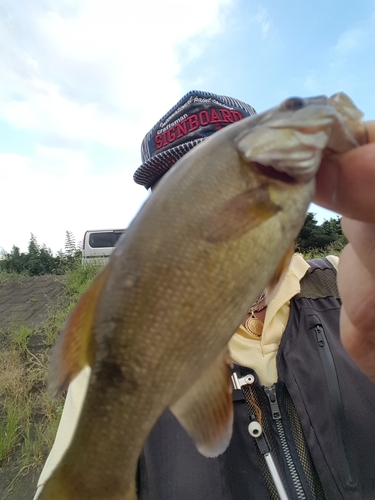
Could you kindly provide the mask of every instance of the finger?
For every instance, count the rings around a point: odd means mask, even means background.
[[[372,200],[370,193],[375,181],[375,144],[370,144],[341,155],[333,155],[324,159],[317,175],[317,181],[316,196],[314,201],[322,206],[352,218],[356,218],[372,222],[374,217],[372,209],[370,214],[367,206]],[[375,121],[367,121],[366,125],[369,143],[375,143]],[[365,188],[367,184],[367,194],[358,205],[358,197]]]
[[[342,303],[340,322],[340,331],[342,343],[352,358],[359,366],[363,372],[375,382],[375,298],[373,292],[375,285],[375,277],[366,267],[356,253],[352,245],[348,244],[341,254],[338,271],[338,285]]]
[[[372,275],[375,275],[375,224],[358,221],[343,217],[341,220],[341,226],[346,236],[350,242],[357,256]]]
[[[368,337],[361,334],[354,326],[348,317],[344,306],[342,306],[340,316],[340,330],[341,340],[343,345],[353,360],[361,370],[364,373],[375,383],[375,347],[374,336]]]
[[[375,330],[375,298],[374,294],[375,284],[375,277],[363,263],[359,258],[350,242],[341,253],[338,268],[338,272],[337,281],[341,299],[344,305],[348,316],[351,322],[357,329],[365,331]]]
[[[323,160],[317,175],[317,181],[316,194],[314,202],[324,207],[344,215],[350,218],[370,222],[375,222],[375,142],[355,149],[340,155],[332,155]]]
[[[368,142],[371,143],[375,142],[375,120],[373,120],[371,121],[364,122],[366,123],[367,132],[368,136]]]

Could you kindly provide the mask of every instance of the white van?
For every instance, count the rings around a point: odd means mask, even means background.
[[[94,263],[103,265],[107,263],[111,254],[116,246],[119,239],[126,229],[109,229],[107,230],[90,230],[86,231],[83,239],[82,260],[82,264]]]

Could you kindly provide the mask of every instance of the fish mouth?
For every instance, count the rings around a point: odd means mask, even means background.
[[[295,184],[299,182],[295,177],[293,177],[286,173],[278,170],[273,167],[268,165],[264,165],[257,162],[255,162],[256,170],[257,168],[258,172],[265,176],[274,180],[276,180],[289,184]]]

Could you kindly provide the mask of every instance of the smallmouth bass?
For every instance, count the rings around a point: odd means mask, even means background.
[[[182,158],[164,177],[127,230],[107,265],[77,304],[58,339],[51,359],[50,388],[53,393],[61,392],[86,364],[93,368],[83,409],[71,444],[39,496],[39,500],[136,500],[135,476],[138,458],[145,439],[164,409],[169,407],[194,440],[199,451],[206,456],[216,456],[225,450],[231,437],[232,407],[229,367],[230,361],[227,344],[250,306],[266,287],[277,283],[288,263],[294,241],[302,226],[308,206],[314,195],[314,177],[323,155],[346,151],[367,141],[361,114],[343,93],[330,98],[290,99],[265,113],[244,119],[219,131]]]

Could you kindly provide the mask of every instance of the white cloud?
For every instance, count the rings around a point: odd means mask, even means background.
[[[29,103],[25,102],[16,101],[12,101],[5,105],[3,109],[3,118],[13,125],[22,128],[35,128],[38,124],[38,118],[37,114],[34,109]]]
[[[0,85],[0,116],[14,124],[62,136],[87,138],[120,148],[124,137],[131,133],[135,123],[143,128],[150,115],[157,116],[166,111],[164,102],[173,102],[181,96],[178,74],[184,62],[177,59],[178,46],[199,34],[201,41],[218,33],[222,25],[221,8],[230,4],[230,0],[208,0],[204,3],[194,0],[177,3],[173,1],[149,1],[79,0],[70,3],[70,9],[62,9],[56,2],[48,1],[44,3],[45,7],[32,9],[27,0],[18,0],[16,4],[8,3],[8,20],[5,15],[0,26],[0,40],[5,48],[0,59],[1,80]],[[190,55],[195,58],[199,54],[195,46]],[[22,15],[22,5],[26,8]]]
[[[0,203],[1,225],[0,246],[9,252],[13,244],[20,247],[22,251],[26,250],[31,232],[35,234],[40,244],[45,244],[56,251],[64,247],[65,230],[70,230],[75,234],[77,242],[81,239],[85,230],[91,228],[126,227],[148,195],[146,191],[134,185],[131,178],[132,169],[126,168],[120,173],[87,175],[90,166],[81,153],[74,153],[68,150],[39,147],[35,159],[13,154],[0,154],[0,174],[1,192]]]
[[[337,54],[342,55],[346,55],[354,52],[362,48],[365,43],[367,38],[366,33],[363,29],[359,28],[353,28],[344,32],[339,38],[333,49]]]
[[[336,35],[334,42],[321,47],[319,57],[319,66],[314,66],[313,62],[302,80],[302,86],[308,94],[323,94],[345,91],[354,99],[362,98],[366,94],[366,102],[371,103],[372,95],[363,90],[368,85],[372,84],[374,72],[371,57],[375,50],[375,10],[373,15],[353,23],[353,25],[341,32],[333,31]]]
[[[37,157],[34,159],[35,171],[39,172],[43,174],[48,173],[52,174],[56,176],[62,177],[76,178],[86,174],[89,172],[91,165],[90,163],[83,153],[61,148],[54,148],[37,145],[36,150]]]
[[[225,11],[235,0],[180,0],[138,1],[120,0],[46,0],[39,2],[4,0],[0,6],[0,119],[20,130],[31,133],[28,155],[10,154],[4,141],[0,147],[0,214],[12,214],[1,218],[0,246],[9,251],[13,244],[26,249],[31,232],[55,251],[64,246],[65,229],[72,230],[78,241],[88,227],[125,227],[147,195],[146,190],[134,184],[132,175],[139,162],[134,165],[134,158],[139,158],[140,142],[147,131],[184,93],[178,74],[186,63],[202,54],[206,41],[219,34],[225,23]],[[122,164],[108,164],[106,172],[102,174],[93,154],[97,147],[111,148],[124,158]],[[17,135],[13,135],[13,144],[17,142]],[[179,58],[183,47],[184,58]]]
[[[311,71],[310,73],[306,78],[304,82],[303,86],[306,90],[307,93],[311,93],[311,95],[313,95],[318,92],[319,92],[320,87],[320,83],[317,78],[315,74]]]
[[[268,34],[270,30],[273,25],[272,19],[271,19],[267,9],[260,7],[257,12],[253,19],[253,21],[257,23],[259,25],[262,35],[263,39],[267,38]]]
[[[356,72],[350,68],[363,58],[364,54],[373,54],[375,47],[374,39],[375,25],[375,10],[374,14],[357,25],[346,30],[340,34],[336,42],[328,51],[328,55],[330,62],[329,67],[332,72],[340,73],[353,73],[354,81]]]

